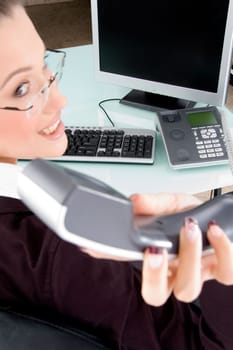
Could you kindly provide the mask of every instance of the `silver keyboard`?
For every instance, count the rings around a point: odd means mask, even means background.
[[[68,140],[68,146],[66,152],[61,157],[53,159],[58,161],[100,162],[123,163],[132,163],[153,164],[155,156],[156,132],[153,130],[146,129],[109,127],[88,127],[66,126],[65,130]]]

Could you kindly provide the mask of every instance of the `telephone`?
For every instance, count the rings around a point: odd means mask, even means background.
[[[220,112],[217,108],[213,106],[208,107],[184,109],[176,110],[159,111],[158,114],[159,127],[164,143],[170,166],[175,169],[195,167],[209,165],[213,165],[224,164],[228,162],[228,157],[225,144]]]

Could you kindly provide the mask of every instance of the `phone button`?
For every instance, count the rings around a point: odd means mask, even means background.
[[[163,121],[168,123],[172,123],[177,122],[181,120],[180,116],[177,114],[169,114],[164,116],[163,117]]]
[[[184,139],[185,135],[184,131],[183,131],[180,129],[173,129],[170,133],[170,137],[175,140],[179,140]]]
[[[190,155],[188,151],[185,149],[179,148],[181,149],[178,149],[176,153],[177,157],[178,160],[181,161],[186,161],[190,159]]]

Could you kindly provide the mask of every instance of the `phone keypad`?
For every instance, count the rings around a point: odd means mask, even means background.
[[[196,148],[200,159],[217,158],[225,156],[224,147],[224,140],[223,131],[220,125],[217,126],[193,128],[192,130],[195,140]]]

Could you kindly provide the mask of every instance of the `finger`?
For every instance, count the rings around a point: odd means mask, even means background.
[[[159,306],[165,303],[171,293],[172,288],[168,284],[168,264],[167,251],[164,249],[148,248],[145,254],[143,265],[142,276],[142,295],[145,301],[149,304],[155,306]]]
[[[204,282],[215,278],[214,276],[214,272],[216,268],[216,266],[218,262],[215,253],[213,253],[206,255],[202,256],[202,281]]]
[[[212,273],[213,278],[217,279],[218,281],[227,285],[233,284],[233,250],[231,242],[223,230],[219,227],[215,221],[209,222],[207,235],[211,245],[214,249],[216,257],[217,263],[213,264],[211,273]]]
[[[133,203],[134,209],[134,213],[137,215],[162,215],[175,213],[179,211],[186,210],[201,204],[201,201],[197,198],[193,196],[186,194],[164,193],[157,194],[137,194],[130,196]]]
[[[199,227],[197,221],[189,217],[190,218],[185,218],[184,226],[182,227],[180,236],[179,259],[179,266],[177,271],[175,284],[174,289],[174,294],[178,300],[185,302],[190,302],[197,298],[200,292],[202,285],[201,267],[202,245],[202,241],[201,232]]]

